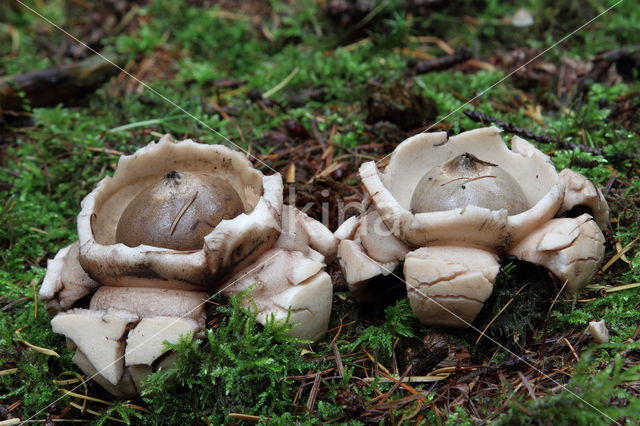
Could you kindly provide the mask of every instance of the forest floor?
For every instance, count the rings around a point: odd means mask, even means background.
[[[78,422],[156,424],[289,423],[478,424],[638,424],[640,417],[640,33],[640,9],[634,1],[443,1],[439,0],[325,1],[160,1],[10,0],[0,7],[0,424]],[[51,332],[50,319],[37,295],[49,258],[75,240],[80,201],[100,179],[113,173],[120,154],[128,154],[165,134],[211,144],[232,144],[251,153],[255,165],[269,175],[271,167],[286,177],[286,192],[296,191],[295,203],[336,230],[341,206],[363,199],[357,169],[363,161],[384,159],[402,139],[423,131],[445,131],[450,135],[492,124],[502,128],[505,139],[519,134],[548,155],[559,170],[568,167],[585,175],[603,190],[611,210],[604,264],[581,294],[568,298],[546,270],[505,257],[495,290],[469,330],[454,330],[422,326],[411,312],[402,282],[388,277],[375,284],[386,291],[384,303],[362,304],[350,297],[336,262],[327,266],[334,281],[334,305],[328,334],[319,344],[303,346],[285,335],[286,325],[259,326],[233,302],[216,296],[209,312],[210,326],[204,340],[175,346],[180,357],[174,369],[153,374],[141,399],[118,401],[85,377],[73,363],[62,336]],[[587,331],[589,321],[603,319],[611,333],[610,343],[598,344]],[[529,27],[514,26],[519,8],[534,19]],[[98,51],[116,65],[96,60]],[[415,380],[400,383],[403,374]]]

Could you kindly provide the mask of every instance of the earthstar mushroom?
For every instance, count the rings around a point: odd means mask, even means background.
[[[178,343],[180,336],[197,335],[205,328],[205,301],[215,290],[230,294],[250,289],[252,294],[241,301],[246,308],[259,307],[258,320],[263,323],[272,315],[284,320],[291,311],[292,334],[307,340],[318,340],[326,332],[331,308],[332,284],[323,266],[336,255],[337,241],[326,227],[293,207],[283,205],[283,184],[280,174],[265,176],[243,155],[223,146],[199,144],[190,140],[175,142],[167,135],[130,155],[121,157],[113,177],[104,178],[82,202],[78,222],[78,241],[63,249],[50,262],[39,294],[54,317],[51,322],[54,331],[65,335],[71,348],[75,348],[74,362],[108,391],[119,397],[132,397],[142,390],[142,381],[152,372],[171,363],[172,356],[165,351],[163,342]],[[76,306],[85,297],[90,298],[88,308]]]
[[[564,283],[567,292],[574,294],[583,289],[601,263],[604,253],[604,238],[601,231],[608,223],[608,207],[602,193],[582,175],[566,169],[558,173],[548,157],[522,138],[514,136],[509,150],[499,135],[500,129],[490,127],[465,132],[449,139],[444,132],[419,134],[404,141],[394,150],[384,172],[378,171],[375,162],[364,163],[359,169],[365,194],[365,213],[344,223],[334,234],[340,240],[338,256],[347,284],[356,297],[366,300],[375,297],[367,289],[366,282],[377,275],[388,275],[402,262],[411,306],[422,323],[455,327],[469,326],[491,293],[499,268],[499,258],[507,254],[545,267]],[[592,215],[584,214],[574,217],[558,217],[570,214],[577,207],[590,210]]]

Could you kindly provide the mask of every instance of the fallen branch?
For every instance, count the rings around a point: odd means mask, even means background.
[[[120,71],[110,61],[119,66],[123,65],[123,58],[115,54],[104,54],[108,61],[97,55],[92,56],[82,61],[37,71],[28,72],[24,74],[0,77],[0,108],[4,110],[22,110],[25,99],[31,107],[53,106],[59,103],[72,101],[94,91]]]
[[[547,135],[536,133],[509,123],[476,111],[468,110],[463,111],[467,117],[476,122],[480,122],[486,125],[490,123],[494,123],[499,127],[506,131],[517,135],[529,140],[533,140],[543,143],[557,144],[562,149],[577,149],[597,155],[603,155],[603,150],[600,148],[560,141],[556,138]]]

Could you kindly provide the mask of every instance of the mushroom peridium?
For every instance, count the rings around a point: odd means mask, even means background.
[[[521,213],[529,208],[526,196],[518,183],[507,171],[495,164],[480,159],[472,154],[466,152],[445,162],[438,167],[433,167],[418,181],[411,200],[411,210],[414,214],[419,213],[442,211],[473,205],[494,210],[506,209],[510,215]]]
[[[488,127],[469,131],[450,137],[445,132],[417,134],[397,146],[384,170],[379,170],[374,161],[363,163],[359,170],[365,194],[365,212],[343,224],[334,234],[340,241],[338,255],[345,280],[351,292],[360,300],[370,300],[380,295],[367,286],[367,281],[377,276],[390,274],[402,262],[407,291],[413,311],[424,324],[467,327],[474,319],[491,293],[500,266],[499,259],[507,255],[547,268],[564,286],[566,293],[576,294],[588,283],[603,259],[605,238],[602,233],[608,222],[608,209],[605,197],[586,177],[567,169],[559,173],[548,156],[520,137],[513,136],[510,149],[500,137],[498,128]],[[587,214],[572,215],[588,208],[596,219]],[[370,226],[370,222],[378,222],[380,226]]]
[[[150,373],[173,363],[176,353],[168,352],[164,342],[178,343],[180,336],[200,336],[205,326],[205,303],[212,291],[220,286],[230,294],[244,291],[261,282],[241,304],[247,309],[260,305],[257,321],[288,320],[295,325],[290,333],[303,339],[316,341],[322,337],[328,328],[332,297],[331,277],[324,271],[324,264],[332,260],[337,250],[337,241],[326,227],[293,207],[283,206],[282,177],[278,174],[266,176],[253,166],[245,155],[220,145],[207,145],[188,140],[177,142],[168,135],[120,159],[114,175],[101,180],[83,200],[78,218],[78,241],[62,249],[49,263],[39,296],[54,317],[52,324],[54,331],[65,335],[71,348],[77,350],[72,361],[114,396],[129,398],[140,394],[144,388],[143,381]],[[137,242],[134,234],[143,234]]]
[[[190,140],[176,142],[167,136],[156,143],[151,143],[130,155],[122,156],[112,177],[106,177],[83,199],[78,217],[78,234],[80,242],[79,259],[83,269],[96,281],[103,285],[165,288],[198,291],[215,288],[221,283],[218,279],[238,263],[252,256],[257,257],[277,240],[282,204],[282,180],[280,176],[266,176],[252,166],[246,156],[223,146],[200,144]],[[177,171],[182,176],[180,185],[188,189],[165,215],[165,224],[160,228],[157,216],[151,216],[146,222],[152,233],[163,235],[164,243],[145,236],[142,242],[151,240],[152,244],[143,244],[139,241],[123,241],[122,218],[124,212],[130,204],[136,205],[135,199],[148,188],[160,183],[172,171]],[[211,175],[231,186],[243,203],[239,215],[230,213],[217,224],[209,220],[215,227],[205,226],[201,232],[207,234],[194,237],[192,241],[182,239],[182,245],[173,250],[166,240],[175,240],[182,227],[190,230],[200,217],[188,223],[187,216],[196,212],[194,208],[200,200],[206,201],[205,190],[199,182],[186,185],[186,181],[192,181],[185,173]],[[135,214],[143,217],[143,207]],[[119,224],[121,228],[119,241],[117,236]]]
[[[120,217],[116,232],[116,242],[132,247],[146,245],[184,251],[202,249],[205,237],[224,219],[230,219],[244,212],[242,202],[236,190],[228,183],[215,175],[203,172],[189,172],[172,170],[155,182],[143,189],[127,206]]]

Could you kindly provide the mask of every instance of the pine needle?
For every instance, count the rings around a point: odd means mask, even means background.
[[[638,237],[637,237],[632,241],[628,244],[620,251],[614,256],[602,267],[601,271],[604,272],[610,267],[619,259],[627,253],[631,248],[640,238],[640,236]]]
[[[257,422],[264,420],[268,421],[271,419],[258,416],[239,413],[229,413],[229,417],[240,420],[243,420]]]
[[[111,405],[112,403],[104,400],[76,393],[63,388],[62,388],[57,389],[61,392],[65,393],[66,396],[70,396],[94,402],[99,403],[106,405]]]
[[[22,339],[18,339],[18,341],[35,351],[43,354],[51,356],[60,357],[58,353],[53,350],[46,348],[40,347],[32,344]]]
[[[172,236],[178,224],[178,223],[187,210],[192,204],[195,200],[198,194],[197,190],[191,199],[191,200],[185,203],[180,210],[176,216],[171,226],[170,231],[170,236]]]

